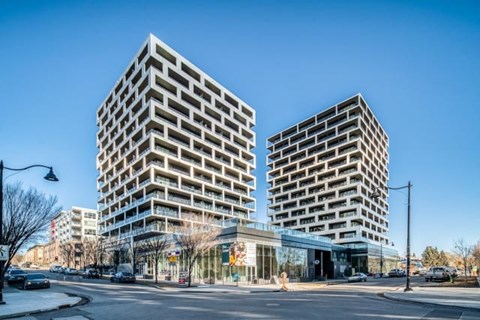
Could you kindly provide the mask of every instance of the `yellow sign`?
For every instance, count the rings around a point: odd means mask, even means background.
[[[177,256],[170,256],[169,258],[168,256],[168,261],[171,263],[176,263],[177,261]]]

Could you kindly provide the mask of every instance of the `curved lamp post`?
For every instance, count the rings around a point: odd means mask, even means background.
[[[409,181],[407,186],[399,187],[395,188],[386,186],[382,187],[376,187],[370,197],[374,199],[380,197],[379,189],[391,190],[395,190],[408,189],[407,222],[407,248],[406,257],[407,261],[406,272],[406,286],[404,290],[405,292],[412,291],[412,289],[410,286],[410,235],[411,213],[411,207],[410,202],[411,196],[411,189],[412,185],[410,181]]]
[[[48,166],[42,165],[33,165],[19,169],[6,167],[3,165],[3,161],[0,161],[0,242],[3,238],[3,170],[18,171],[22,171],[27,170],[31,168],[38,167],[49,169],[49,171],[44,178],[45,180],[55,182],[59,180],[53,172],[53,168]],[[3,275],[4,261],[0,261],[0,277],[1,275],[0,282],[0,304],[6,304],[3,300],[3,293],[2,291],[4,282]]]

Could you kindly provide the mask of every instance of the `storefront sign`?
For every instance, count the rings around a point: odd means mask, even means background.
[[[231,265],[230,264],[230,259],[229,261],[230,255],[230,248],[232,244],[232,243],[221,244],[221,249],[222,265],[227,266]]]
[[[180,271],[178,280],[179,286],[186,286],[187,284],[186,285],[187,273],[185,272],[181,272]]]

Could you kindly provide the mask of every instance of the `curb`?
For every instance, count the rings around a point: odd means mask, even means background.
[[[66,304],[57,306],[57,307],[45,309],[37,309],[35,310],[22,312],[14,313],[6,315],[0,315],[0,319],[9,319],[19,317],[29,316],[30,315],[43,313],[52,311],[80,306],[84,305],[90,302],[92,300],[89,297],[71,293],[63,293],[69,296],[80,297],[81,299],[80,301],[74,304]]]
[[[384,295],[385,292],[384,292],[376,294],[380,297],[384,298],[388,300],[399,302],[415,304],[429,306],[438,307],[451,308],[461,310],[473,311],[480,312],[480,308],[464,307],[463,306],[449,305],[435,303],[419,301],[412,300],[393,297],[389,297]]]
[[[221,289],[217,290],[199,289],[177,288],[173,288],[173,290],[166,289],[164,290],[169,292],[176,293],[212,293],[210,294],[219,293],[240,294],[245,294],[264,293],[281,292],[281,290],[279,289],[265,290],[239,290]]]

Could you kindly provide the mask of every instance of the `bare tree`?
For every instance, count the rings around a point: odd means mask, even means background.
[[[146,252],[147,252],[153,257],[154,263],[155,283],[158,283],[158,264],[164,251],[166,250],[168,246],[168,242],[166,238],[163,236],[156,236],[158,237],[151,238],[144,241],[144,245]]]
[[[92,264],[94,265],[95,269],[101,269],[100,270],[100,276],[103,276],[103,270],[104,262],[107,256],[105,240],[105,238],[104,238],[100,236],[96,237],[91,241],[92,257]],[[99,264],[100,264],[100,268],[99,268]]]
[[[84,237],[81,242],[79,246],[80,249],[81,259],[83,263],[83,268],[86,269],[87,264],[91,264],[93,262],[95,253],[94,250],[94,245],[95,240]]]
[[[119,239],[112,237],[108,239],[106,244],[105,249],[109,251],[111,254],[112,263],[116,271],[122,260],[122,254],[125,252],[128,245],[129,239]]]
[[[472,254],[474,263],[477,267],[480,266],[480,241],[479,241],[473,246],[472,250]],[[477,269],[478,271],[478,268]]]
[[[62,260],[66,263],[68,268],[70,267],[70,265],[71,261],[75,259],[75,245],[71,243],[65,243],[60,245],[60,255],[62,256]]]
[[[176,240],[181,249],[181,253],[186,261],[188,278],[188,287],[191,287],[191,277],[194,266],[198,258],[205,254],[215,245],[214,241],[222,230],[215,224],[215,219],[206,215],[202,220],[202,217],[198,215],[191,215],[184,220],[179,228],[177,229]]]
[[[466,243],[466,241],[462,238],[458,239],[454,242],[454,253],[457,255],[461,258],[464,269],[465,278],[465,282],[467,282],[467,273],[468,261],[471,257],[472,253],[472,246]]]
[[[140,261],[145,251],[145,247],[143,243],[141,242],[136,241],[135,242],[133,238],[128,239],[130,240],[125,242],[129,252],[129,257],[131,261],[133,274],[136,274],[136,268]]]
[[[26,190],[23,189],[21,183],[10,185],[5,185],[4,190],[3,231],[1,243],[9,246],[9,258],[6,262],[0,277],[3,278],[5,270],[9,267],[11,261],[20,249],[34,243],[44,235],[51,220],[62,208],[57,205],[57,198],[52,196],[47,196],[33,188]]]

